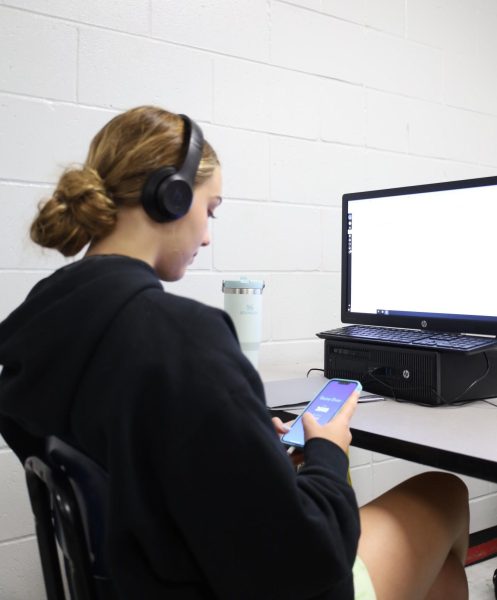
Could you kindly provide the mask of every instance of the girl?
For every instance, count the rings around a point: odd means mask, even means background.
[[[347,452],[351,439],[349,425],[358,397],[352,397],[336,419],[321,427],[310,417],[305,418],[305,465],[296,473],[278,437],[286,428],[280,421],[270,422],[260,377],[241,352],[229,317],[222,311],[165,292],[161,281],[178,281],[201,247],[210,244],[208,222],[221,205],[221,170],[217,156],[194,121],[148,105],[130,110],[114,118],[94,137],[84,166],[64,172],[51,198],[42,205],[30,231],[34,242],[72,257],[87,246],[86,255],[38,283],[21,306],[0,325],[0,430],[20,459],[40,450],[47,435],[57,435],[85,452],[106,469],[110,480],[108,554],[119,599],[331,600],[374,599],[468,598],[463,564],[468,540],[467,490],[460,480],[449,474],[432,473],[413,478],[358,510],[354,492],[347,482]]]

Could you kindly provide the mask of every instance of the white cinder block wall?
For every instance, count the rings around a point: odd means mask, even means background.
[[[48,194],[65,164],[83,160],[90,138],[113,114],[136,105],[155,103],[198,119],[219,154],[224,167],[225,201],[213,226],[213,247],[204,250],[185,280],[170,289],[222,307],[221,279],[245,274],[266,279],[264,334],[261,363],[322,363],[322,342],[314,337],[315,332],[339,324],[339,210],[342,192],[489,175],[497,173],[497,38],[497,4],[492,0],[309,0],[291,1],[265,0],[0,0],[0,320],[20,302],[33,284],[64,262],[57,254],[32,247],[26,235],[37,201]],[[44,596],[22,471],[4,444],[0,450],[0,600],[41,600]],[[368,452],[353,450],[353,479],[361,503],[422,467]],[[484,482],[468,479],[472,498],[472,531],[497,524],[497,487]]]

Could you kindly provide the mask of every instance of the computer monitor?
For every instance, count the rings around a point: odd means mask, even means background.
[[[492,335],[497,335],[497,176],[465,180],[345,194],[343,198],[342,227],[342,279],[341,318],[344,323],[354,323]]]

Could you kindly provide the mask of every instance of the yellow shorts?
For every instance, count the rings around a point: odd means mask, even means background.
[[[376,600],[376,596],[370,576],[366,566],[360,557],[357,555],[353,566],[354,594],[354,600]]]

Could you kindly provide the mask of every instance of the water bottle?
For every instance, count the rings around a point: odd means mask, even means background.
[[[255,367],[258,368],[258,359],[262,330],[262,294],[265,284],[263,280],[251,280],[243,276],[238,280],[223,280],[222,289],[224,296],[224,308],[233,320],[242,351]]]

